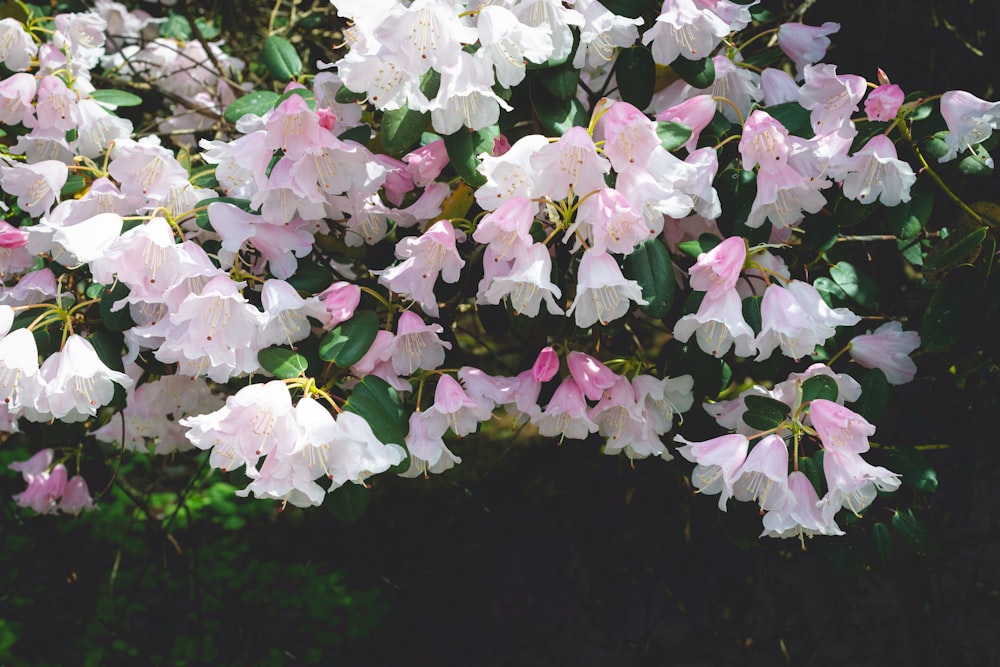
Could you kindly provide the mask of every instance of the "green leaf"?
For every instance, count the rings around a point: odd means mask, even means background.
[[[925,181],[919,180],[911,190],[911,199],[887,210],[886,217],[889,224],[889,231],[901,239],[912,239],[918,236],[929,221],[933,210],[934,196],[929,187],[924,185]]]
[[[924,313],[920,331],[921,342],[926,349],[933,352],[942,352],[947,350],[966,336],[973,326],[975,316],[980,310],[978,302],[979,298],[974,288],[975,276],[973,268],[968,266],[960,266],[947,274],[931,297],[930,301]]]
[[[190,24],[184,16],[175,13],[171,11],[165,21],[159,24],[159,33],[161,37],[176,39],[180,41],[190,41],[192,36],[192,32]]]
[[[341,86],[335,94],[335,102],[339,104],[348,104],[360,102],[364,102],[367,98],[367,92],[362,92],[360,93],[352,91],[345,86]]]
[[[918,555],[927,556],[932,552],[933,547],[930,533],[924,525],[916,517],[910,508],[903,510],[897,510],[892,517],[892,526],[913,549]]]
[[[872,534],[872,545],[879,559],[883,564],[887,563],[892,551],[892,538],[890,530],[888,526],[881,522],[878,522],[873,525]]]
[[[120,372],[124,372],[124,366],[122,357],[123,339],[120,333],[110,334],[100,331],[96,331],[87,336],[87,338],[94,348],[98,356],[103,363],[113,370]]]
[[[362,485],[351,483],[346,483],[328,493],[324,503],[336,519],[348,524],[356,523],[364,514],[370,501],[370,491]]]
[[[638,307],[650,317],[663,318],[668,314],[674,302],[676,282],[668,249],[659,239],[650,239],[640,244],[624,261],[624,273],[626,277],[637,282],[641,288],[643,297],[649,304]]]
[[[372,374],[361,379],[354,387],[343,408],[360,416],[368,422],[377,438],[383,443],[403,445],[409,429],[408,420],[396,391],[382,379]]]
[[[396,156],[404,155],[416,144],[430,119],[430,113],[411,110],[405,105],[399,109],[386,111],[383,114],[381,128],[381,141],[383,146],[389,154]]]
[[[824,490],[825,476],[823,470],[823,458],[824,454],[823,450],[818,450],[809,457],[799,457],[799,470],[805,474],[817,492],[818,496],[821,497],[826,494]]]
[[[990,165],[992,161],[990,154],[982,145],[977,145],[972,147],[970,153],[958,161],[957,168],[962,174],[970,176],[985,176],[992,175],[994,170]]]
[[[333,280],[333,274],[331,270],[322,264],[314,262],[300,262],[294,275],[288,278],[287,282],[298,291],[315,294],[324,290],[332,284]]]
[[[279,97],[277,93],[270,91],[263,90],[252,92],[233,101],[227,108],[223,115],[224,119],[234,124],[245,115],[250,114],[262,116],[273,108],[276,101]]]
[[[87,184],[86,180],[80,173],[74,173],[69,175],[60,192],[60,199],[66,199],[71,197],[85,188]]]
[[[812,216],[800,226],[803,231],[802,245],[818,254],[824,253],[836,244],[839,233],[839,227],[836,220],[830,216]]]
[[[589,115],[579,100],[574,97],[568,100],[561,100],[552,95],[537,78],[533,78],[529,88],[532,108],[547,133],[556,136],[560,136],[574,126],[586,126],[589,121]]]
[[[729,167],[718,174],[713,184],[717,191],[722,209],[718,222],[719,228],[725,236],[741,235],[751,239],[751,245],[767,242],[771,226],[767,224],[756,230],[752,230],[745,225],[757,193],[756,176],[755,172]],[[757,239],[758,234],[764,234],[763,239]]]
[[[866,204],[856,200],[849,199],[841,193],[836,198],[833,208],[833,216],[837,223],[841,227],[851,227],[865,220],[880,208],[870,203]]]
[[[659,0],[605,0],[604,5],[609,11],[616,15],[631,18],[638,18],[646,11],[658,7],[662,4]]]
[[[762,296],[750,296],[743,299],[741,303],[741,309],[745,320],[749,326],[753,329],[754,333],[759,335],[762,330],[762,317],[761,310]]]
[[[294,46],[286,39],[278,35],[271,35],[265,42],[263,48],[263,60],[272,77],[281,82],[288,82],[302,73],[302,62]]]
[[[892,471],[900,474],[904,482],[912,486],[917,490],[926,493],[934,493],[938,487],[938,479],[935,471],[924,455],[918,450],[912,447],[904,446],[898,446],[886,449],[888,467]]]
[[[26,4],[17,0],[8,0],[0,6],[0,16],[7,18],[12,18],[21,23],[27,23],[31,17],[31,13]],[[0,655],[2,655],[3,651],[0,651]]]
[[[473,188],[477,188],[486,183],[486,177],[481,174],[477,168],[480,162],[477,156],[481,153],[491,153],[495,140],[501,132],[496,124],[476,131],[470,131],[464,128],[451,135],[444,137],[444,143],[450,163],[460,177]]]
[[[128,296],[130,290],[123,282],[116,282],[113,288],[103,290],[99,307],[101,322],[110,331],[122,332],[132,328],[136,324],[131,317],[127,303],[120,309],[116,311],[111,310],[114,303]]]
[[[947,269],[967,261],[970,255],[981,246],[986,237],[989,230],[989,226],[981,226],[953,243],[950,238],[947,249],[926,260],[922,269],[927,272]]]
[[[804,381],[802,385],[802,400],[803,404],[817,399],[823,399],[831,401],[836,401],[838,394],[838,387],[836,381],[828,375],[815,375]]]
[[[833,280],[844,292],[850,298],[860,305],[873,310],[878,310],[878,289],[874,282],[864,274],[859,271],[850,263],[843,261],[830,268],[830,276]]]
[[[349,129],[337,136],[342,141],[352,141],[366,147],[372,136],[371,128],[367,125],[363,124]]]
[[[672,151],[676,150],[685,144],[691,136],[692,132],[691,128],[679,122],[659,121],[657,123],[656,132],[661,142],[662,147],[668,151]]]
[[[859,380],[862,392],[858,400],[851,404],[852,410],[871,423],[877,422],[887,408],[889,396],[889,384],[883,372],[878,369],[867,369]]]
[[[220,34],[220,29],[214,22],[208,21],[200,17],[197,17],[194,22],[197,29],[200,34],[200,37],[206,40],[215,40]]]
[[[141,97],[125,91],[111,89],[109,90],[95,90],[90,93],[91,98],[103,106],[113,109],[119,107],[129,107],[141,105],[143,101]]]
[[[305,101],[310,110],[317,111],[317,104],[314,92],[308,88],[296,87],[280,95],[275,103],[275,107],[279,106],[288,99],[293,96],[300,97]]]
[[[808,139],[814,136],[810,122],[810,111],[805,109],[796,102],[786,102],[762,109],[780,123],[791,134]]]
[[[580,71],[568,63],[559,66],[538,70],[536,76],[550,93],[560,100],[569,100],[575,96],[579,83]]]
[[[815,279],[813,283],[814,287],[824,300],[831,308],[840,307],[846,303],[848,298],[844,290],[829,278],[822,276]]]
[[[697,89],[707,89],[714,83],[716,75],[713,60],[709,57],[703,58],[699,60],[689,60],[683,57],[678,57],[671,65],[674,71],[687,83]]]
[[[322,360],[331,362],[342,368],[347,368],[355,364],[367,353],[375,339],[379,328],[379,318],[373,310],[356,311],[353,317],[324,335],[320,341],[319,348],[319,355]]]
[[[688,255],[696,259],[701,254],[709,251],[721,243],[722,239],[712,234],[702,234],[697,240],[686,241],[679,244],[678,249]]]
[[[743,398],[747,409],[742,418],[744,422],[752,428],[762,431],[770,430],[778,426],[790,414],[790,407],[784,403],[770,397],[751,395]]]
[[[258,356],[258,361],[263,369],[279,379],[288,379],[298,377],[308,369],[308,359],[286,347],[270,347],[259,351]]]
[[[656,72],[656,66],[649,48],[642,46],[635,46],[620,50],[616,63],[616,78],[621,99],[641,110],[645,109],[651,102],[654,91]]]

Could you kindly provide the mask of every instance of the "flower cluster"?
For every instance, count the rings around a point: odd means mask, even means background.
[[[81,423],[80,437],[156,454],[207,449],[210,466],[230,473],[242,467],[250,482],[239,494],[315,506],[342,485],[389,471],[411,478],[445,472],[461,462],[453,443],[493,418],[514,421],[550,439],[602,441],[605,454],[673,459],[667,444],[678,441],[699,492],[760,504],[766,536],[838,535],[837,513],[865,511],[877,494],[899,487],[899,475],[863,460],[875,427],[855,409],[864,389],[837,361],[894,385],[914,379],[919,336],[893,320],[868,333],[859,328],[872,300],[819,287],[815,268],[834,264],[800,241],[842,208],[867,212],[914,201],[918,175],[896,150],[898,141],[914,144],[911,114],[935,101],[912,98],[880,72],[877,84],[821,62],[837,25],[781,24],[761,66],[744,62],[744,31],[763,27],[754,2],[669,0],[636,16],[620,16],[596,0],[506,0],[489,4],[448,0],[334,0],[349,49],[313,77],[288,71],[280,87],[244,97],[243,64],[214,43],[159,35],[160,19],[102,0],[89,12],[0,20],[0,124],[11,139],[0,154],[0,326],[0,387],[4,430],[16,431],[19,420]],[[197,114],[173,108],[158,130],[189,147],[182,156],[156,135],[140,136],[114,109],[129,98],[94,89],[92,71],[142,77]],[[939,97],[941,163],[982,148],[1000,119],[996,104],[953,90]],[[19,465],[30,488],[16,500],[41,512],[88,507],[78,486],[49,455]],[[712,387],[694,367],[722,359],[727,371],[770,359],[780,376]],[[698,400],[727,434],[699,443],[670,433]],[[799,471],[800,446],[822,450],[822,480]],[[657,84],[656,66],[672,66],[681,78]]]

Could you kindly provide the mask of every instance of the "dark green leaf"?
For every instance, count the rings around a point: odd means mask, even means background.
[[[675,72],[687,83],[697,89],[707,89],[714,83],[716,74],[712,59],[708,57],[698,60],[689,60],[683,57],[678,57],[671,65]]]
[[[370,499],[370,492],[365,486],[353,483],[346,483],[341,486],[329,492],[324,502],[328,506],[330,511],[336,519],[348,524],[356,523],[364,515]]]
[[[749,326],[753,329],[754,333],[759,335],[762,330],[762,319],[761,308],[762,296],[751,296],[742,299],[742,312],[745,320]]]
[[[102,105],[110,108],[125,107],[129,107],[141,105],[143,101],[141,97],[125,91],[111,89],[107,90],[95,90],[90,93],[90,97]]]
[[[539,70],[536,75],[550,93],[560,100],[567,100],[575,97],[579,82],[580,71],[568,63],[558,66]]]
[[[911,190],[911,199],[887,210],[886,217],[889,224],[889,231],[901,239],[912,239],[919,235],[929,220],[933,209],[934,195],[930,188],[924,185],[925,181],[919,180]]]
[[[122,357],[123,345],[123,339],[120,333],[111,334],[99,331],[95,331],[86,337],[94,348],[98,356],[103,363],[113,370],[120,372],[124,372],[124,366]]]
[[[836,244],[839,233],[839,228],[835,217],[818,215],[810,217],[800,226],[804,233],[802,243],[806,247],[818,254],[824,253]]]
[[[554,136],[560,136],[574,126],[586,126],[589,121],[589,115],[579,100],[574,97],[568,100],[561,100],[552,95],[537,78],[533,78],[530,87],[531,106],[546,132]]]
[[[110,310],[115,302],[125,298],[129,293],[129,289],[123,282],[118,282],[111,288],[103,291],[99,307],[102,323],[110,331],[124,332],[136,325],[130,315],[128,304],[124,304],[121,309],[114,311]]]
[[[404,106],[399,109],[387,111],[383,113],[381,128],[381,143],[388,153],[397,156],[404,155],[416,144],[430,119],[430,113],[411,110]]]
[[[333,281],[333,275],[330,269],[323,265],[315,262],[300,262],[294,275],[288,278],[287,282],[298,291],[314,294],[321,292],[331,285]]]
[[[848,298],[846,293],[832,280],[824,276],[822,276],[815,279],[813,283],[814,287],[824,300],[831,308],[840,307],[846,304]]]
[[[0,16],[7,18],[12,18],[21,23],[27,23],[31,16],[31,13],[25,3],[15,0],[8,0],[0,6]]]
[[[213,22],[211,22],[199,17],[195,19],[195,26],[200,34],[200,37],[206,40],[215,40],[220,34],[220,28]]]
[[[659,121],[657,124],[656,131],[662,146],[665,150],[670,151],[676,150],[685,144],[691,136],[692,132],[691,128],[681,123],[677,122]]]
[[[770,397],[751,395],[743,398],[747,409],[742,418],[745,423],[752,428],[762,431],[773,429],[786,419],[790,412],[790,407],[784,403]]]
[[[786,102],[762,109],[780,123],[791,134],[809,139],[814,136],[810,122],[810,112],[796,102]]]
[[[470,131],[464,128],[455,133],[444,138],[444,143],[450,163],[460,177],[473,188],[477,188],[485,184],[486,178],[476,169],[480,163],[478,155],[483,152],[491,154],[495,140],[500,134],[499,127],[495,125],[475,131]]]
[[[659,239],[651,239],[639,245],[624,261],[624,275],[638,283],[642,290],[642,296],[649,304],[638,307],[650,317],[661,318],[667,315],[673,305],[676,282],[668,250]]]
[[[857,200],[849,199],[841,193],[836,199],[833,209],[834,219],[841,228],[854,226],[865,220],[880,208],[872,203],[865,204]]]
[[[925,556],[930,555],[933,547],[930,534],[926,527],[916,517],[910,508],[903,510],[897,510],[892,517],[892,524],[905,542],[909,544],[918,555]]]
[[[883,372],[878,369],[867,369],[859,380],[862,392],[858,400],[851,404],[852,410],[871,423],[877,422],[887,408],[889,395],[889,384]]]
[[[258,356],[258,361],[264,370],[279,379],[288,379],[298,377],[308,369],[308,362],[305,357],[285,347],[270,347],[259,351]]]
[[[322,360],[332,362],[343,368],[347,368],[355,364],[367,353],[375,339],[379,328],[379,318],[373,310],[356,311],[351,319],[341,324],[323,336],[319,345],[319,355]]]
[[[874,310],[878,310],[878,289],[874,282],[850,263],[843,261],[830,268],[830,275],[833,280],[844,292],[850,298],[862,306]]]
[[[286,39],[278,35],[271,35],[265,42],[263,48],[263,60],[272,77],[281,82],[288,82],[302,73],[302,62],[295,47]]]
[[[923,317],[920,334],[922,344],[928,351],[939,352],[946,351],[966,336],[971,329],[976,315],[980,310],[978,302],[978,295],[973,288],[975,274],[972,267],[960,266],[947,274],[932,296]]]
[[[968,260],[971,254],[981,246],[987,235],[989,227],[983,226],[974,230],[958,240],[949,242],[947,249],[926,260],[923,266],[924,271],[935,271],[950,268]]]
[[[347,130],[339,135],[338,138],[342,141],[351,141],[366,146],[370,140],[372,135],[371,129],[368,125],[362,124]]]
[[[709,251],[721,243],[722,239],[714,235],[705,233],[701,235],[697,240],[686,241],[679,244],[678,249],[688,255],[696,259],[701,254]]]
[[[273,108],[275,103],[278,98],[278,94],[271,91],[262,90],[252,92],[233,101],[227,108],[223,115],[224,119],[231,123],[235,123],[245,115],[250,114],[262,116]]]
[[[60,199],[66,199],[71,197],[82,190],[87,184],[85,179],[80,173],[74,173],[69,175],[60,192]]]
[[[372,374],[361,379],[353,388],[344,409],[359,415],[367,421],[377,438],[383,443],[403,445],[409,429],[408,420],[396,391],[382,379]]]
[[[350,90],[345,86],[341,86],[335,94],[335,102],[339,104],[347,104],[359,102],[364,102],[367,98],[367,93],[363,92],[359,93]]]
[[[616,78],[622,100],[641,110],[646,108],[650,104],[654,91],[656,72],[656,67],[650,50],[644,46],[635,46],[620,50],[616,63]]]
[[[730,167],[723,170],[716,178],[713,184],[717,191],[722,209],[722,213],[718,220],[719,229],[725,235],[729,236],[740,235],[752,239],[750,243],[767,242],[767,235],[761,240],[756,239],[756,232],[750,230],[745,225],[757,193],[756,176],[755,172]],[[770,225],[764,225],[766,232],[769,236]]]
[[[873,525],[872,534],[872,542],[875,552],[883,564],[887,563],[892,551],[892,539],[891,532],[888,526],[882,522],[878,522]]]
[[[823,464],[823,458],[824,454],[823,450],[818,450],[809,457],[799,457],[799,469],[811,482],[819,497],[825,496],[825,478]]]
[[[971,176],[987,176],[993,174],[992,159],[988,151],[981,145],[976,145],[971,148],[970,154],[960,159],[957,165],[958,170],[963,174]]]
[[[638,18],[646,11],[658,7],[662,4],[659,0],[606,0],[602,4],[611,12],[617,15],[632,18]]]
[[[832,377],[825,375],[816,375],[804,381],[802,385],[802,400],[803,404],[818,399],[822,399],[832,401],[836,401],[838,394],[838,387],[836,382]]]
[[[919,491],[927,493],[932,493],[936,491],[938,486],[938,481],[936,473],[930,463],[920,451],[912,447],[899,446],[885,450],[888,458],[887,464],[890,470],[900,474],[904,482],[912,486]]]

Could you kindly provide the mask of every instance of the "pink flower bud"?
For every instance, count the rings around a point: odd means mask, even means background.
[[[532,378],[537,382],[546,382],[552,379],[558,371],[560,363],[558,355],[551,346],[547,346],[540,352],[533,365],[532,370]]]
[[[889,121],[894,119],[904,99],[904,93],[898,85],[892,84],[883,84],[874,89],[868,96],[864,104],[868,120],[873,121]]]
[[[319,295],[325,307],[330,318],[327,327],[332,328],[345,321],[351,319],[360,301],[361,291],[358,285],[342,281],[333,284]]]

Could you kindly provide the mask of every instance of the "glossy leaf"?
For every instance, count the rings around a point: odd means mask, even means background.
[[[102,324],[111,331],[123,332],[135,326],[127,304],[118,310],[112,311],[113,304],[129,295],[130,289],[122,282],[116,282],[114,286],[103,290],[100,299],[99,310]]]
[[[887,449],[887,464],[890,470],[900,474],[904,482],[912,486],[919,491],[927,493],[934,493],[938,487],[938,480],[936,472],[924,455],[918,450],[912,447],[902,446]]]
[[[913,513],[911,509],[897,510],[892,516],[892,525],[906,543],[910,545],[919,556],[927,556],[932,552],[933,548],[930,532],[926,528]]]
[[[644,46],[634,46],[620,51],[616,63],[616,78],[622,100],[631,104],[641,110],[646,108],[650,103],[653,97],[656,74],[656,66],[649,48]]]
[[[751,327],[755,334],[759,335],[762,330],[762,315],[761,310],[762,296],[750,296],[743,299],[741,303],[742,313],[747,324]]]
[[[364,310],[356,312],[351,319],[341,324],[323,336],[319,345],[319,355],[322,360],[331,362],[342,368],[347,368],[355,364],[367,353],[374,341],[379,328],[379,319],[375,311]]]
[[[430,119],[430,113],[411,110],[405,105],[398,109],[383,112],[381,128],[381,143],[387,152],[396,156],[404,155],[417,143],[422,133],[427,126]]]
[[[658,239],[651,239],[639,245],[624,261],[624,274],[627,278],[637,281],[642,290],[642,297],[649,303],[638,307],[650,317],[661,318],[668,314],[673,304],[674,300],[676,282],[669,253],[665,245]]]
[[[874,310],[878,310],[878,288],[870,278],[861,272],[851,263],[843,261],[830,268],[830,277],[844,292],[848,297],[864,307]]]
[[[271,35],[265,42],[263,48],[263,57],[264,63],[272,77],[281,82],[288,82],[302,73],[302,61],[297,52],[296,48],[286,39],[279,35]]]
[[[674,151],[681,147],[690,139],[692,132],[691,128],[684,124],[677,122],[659,121],[657,123],[656,132],[661,142],[662,147],[668,151]]]
[[[279,379],[288,379],[297,377],[306,371],[308,367],[308,359],[286,347],[270,347],[262,350],[258,353],[258,361],[261,367],[269,373]]]
[[[333,281],[333,274],[331,270],[322,264],[311,262],[300,262],[294,275],[288,278],[287,282],[297,290],[311,294],[319,293],[331,285]]]
[[[743,415],[742,419],[749,426],[760,431],[766,431],[774,428],[787,418],[790,412],[790,407],[784,403],[770,397],[751,395],[744,398],[747,410]]]
[[[224,119],[231,123],[235,123],[245,115],[250,114],[261,116],[265,114],[272,109],[279,96],[272,91],[262,90],[252,92],[232,102],[227,108],[223,115]]]
[[[858,380],[862,390],[861,396],[851,404],[851,409],[871,423],[877,422],[887,408],[890,390],[890,386],[883,372],[878,369],[867,369]]]
[[[979,249],[987,235],[989,227],[983,226],[974,230],[953,242],[949,239],[946,249],[927,258],[923,266],[923,271],[934,271],[946,269],[975,259]]]
[[[878,522],[873,525],[872,534],[872,543],[875,552],[883,564],[887,563],[892,551],[892,547],[893,543],[890,528],[882,522]]]
[[[475,131],[470,131],[464,128],[451,135],[444,137],[444,143],[451,165],[462,179],[472,187],[477,188],[485,184],[486,178],[477,169],[480,162],[477,156],[481,153],[491,153],[496,139],[500,133],[499,127],[495,125]]]
[[[561,100],[568,100],[575,97],[580,79],[580,71],[569,63],[540,70],[535,75],[552,95]]]
[[[798,102],[786,102],[762,109],[776,120],[791,134],[809,139],[814,136],[810,122],[810,111],[805,109]]]
[[[818,399],[833,401],[837,399],[839,393],[837,383],[832,377],[825,375],[816,375],[805,380],[802,384],[802,400],[803,404]]]
[[[346,483],[330,492],[324,500],[324,504],[336,519],[347,524],[357,523],[365,514],[370,498],[371,491],[363,485],[351,483]]]
[[[161,37],[176,39],[180,41],[190,41],[192,36],[192,30],[190,24],[185,17],[171,11],[165,21],[159,23],[159,33]]]
[[[367,98],[367,93],[363,92],[359,93],[352,91],[345,86],[341,86],[335,94],[335,101],[339,104],[348,104],[360,102],[364,102]]]
[[[535,79],[530,86],[531,105],[534,111],[546,132],[554,136],[560,136],[574,126],[586,126],[589,120],[589,115],[579,100],[574,97],[568,100],[561,100],[549,93],[542,83]]]
[[[689,60],[683,57],[678,57],[671,65],[675,72],[686,82],[696,89],[707,89],[714,83],[716,74],[714,64],[711,58],[707,57],[699,60]]]
[[[113,109],[119,107],[129,107],[141,105],[143,101],[141,97],[125,91],[110,89],[106,90],[95,90],[90,93],[90,97],[102,105]]]
[[[934,292],[924,313],[920,333],[922,345],[929,351],[939,352],[947,350],[967,335],[980,308],[978,298],[973,289],[975,275],[972,267],[962,266],[951,271],[942,281]]]
[[[712,234],[706,234],[701,235],[697,240],[692,240],[683,242],[678,245],[678,249],[688,255],[696,259],[701,254],[709,251],[721,243],[722,239]]]
[[[383,443],[403,445],[408,431],[408,420],[396,391],[382,379],[372,374],[363,378],[352,388],[350,396],[344,405],[344,409],[359,415],[367,421],[377,438]]]

